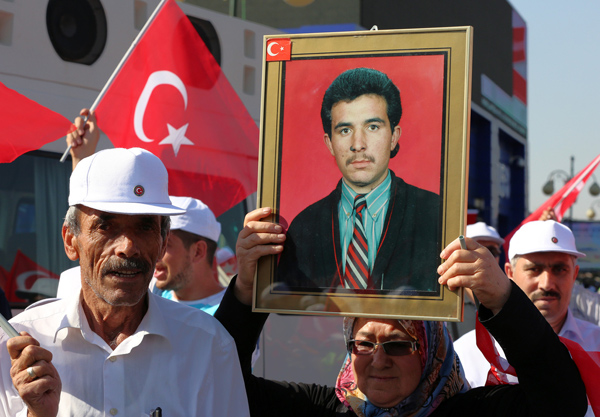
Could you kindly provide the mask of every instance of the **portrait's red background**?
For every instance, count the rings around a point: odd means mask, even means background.
[[[444,95],[444,55],[434,55],[419,55],[287,61],[285,72],[284,115],[282,141],[280,204],[280,221],[286,227],[301,210],[329,194],[335,187],[341,176],[333,157],[329,152],[323,140],[324,134],[320,117],[321,102],[326,89],[339,74],[348,69],[362,67],[377,69],[388,75],[400,90],[403,113],[400,122],[402,133],[399,141],[400,151],[390,162],[390,168],[407,183],[440,194],[442,130]]]

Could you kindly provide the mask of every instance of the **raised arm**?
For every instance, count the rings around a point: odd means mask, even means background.
[[[515,369],[519,378],[519,385],[476,388],[464,395],[472,402],[476,415],[503,416],[508,415],[583,416],[587,408],[585,389],[578,370],[569,353],[549,324],[521,289],[504,275],[490,252],[471,239],[466,238],[467,250],[460,249],[458,240],[451,243],[440,255],[447,260],[438,269],[441,284],[446,284],[452,289],[460,287],[471,288],[480,301],[479,318],[481,322],[501,345],[509,362]]]
[[[95,114],[88,109],[82,109],[80,112],[80,116],[75,119],[74,123],[77,128],[75,131],[67,135],[66,139],[67,145],[71,146],[70,153],[72,157],[72,169],[74,169],[81,159],[91,155],[95,152],[100,135],[100,130],[97,125]],[[85,117],[88,117],[87,122],[83,122]]]
[[[252,292],[258,259],[264,256],[280,254],[283,250],[283,244],[285,240],[285,235],[281,226],[274,223],[259,221],[272,213],[271,207],[257,209],[247,214],[244,221],[244,227],[238,236],[236,247],[236,254],[238,262],[238,275],[235,287],[235,294],[239,301],[249,306],[252,302]]]

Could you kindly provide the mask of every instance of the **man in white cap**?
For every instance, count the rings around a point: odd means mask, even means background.
[[[71,174],[69,208],[62,231],[65,250],[71,260],[80,260],[82,286],[79,297],[66,297],[24,312],[11,320],[21,335],[10,339],[4,334],[0,337],[0,349],[10,354],[0,355],[0,416],[147,416],[160,406],[166,416],[225,415],[248,415],[247,401],[234,342],[218,322],[208,315],[153,295],[148,288],[157,261],[165,252],[171,216],[185,212],[169,201],[167,172],[161,161],[147,150],[135,148],[105,150],[83,159]]]
[[[510,241],[509,250],[510,263],[505,263],[505,272],[528,296],[559,336],[575,341],[587,351],[600,351],[600,327],[575,318],[569,310],[571,291],[578,273],[577,259],[586,255],[576,250],[574,235],[569,228],[555,221],[533,221],[525,224],[515,233]],[[472,387],[484,386],[491,368],[480,349],[473,331],[456,341],[454,345],[465,371],[468,380]],[[506,365],[503,352],[499,345],[495,343],[502,365]],[[514,383],[519,380],[513,375],[505,375],[507,383]]]
[[[473,224],[467,225],[466,230],[466,236],[472,238],[480,244],[488,249],[497,260],[499,260],[500,254],[500,246],[504,244],[505,240],[500,236],[494,227],[488,225],[484,222],[478,222]]]
[[[187,211],[182,215],[171,217],[171,233],[168,241],[165,255],[157,263],[151,285],[152,292],[161,296],[204,311],[213,314],[220,302],[224,293],[224,289],[218,281],[215,254],[221,230],[221,226],[210,209],[200,200],[188,197],[171,197],[171,202]]]

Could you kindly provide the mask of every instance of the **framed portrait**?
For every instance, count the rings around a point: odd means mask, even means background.
[[[281,255],[261,258],[257,269],[253,305],[255,311],[295,314],[339,315],[457,321],[462,319],[462,290],[453,292],[438,284],[441,249],[464,232],[466,214],[472,53],[472,27],[443,28],[265,36],[264,55],[258,197],[258,207],[273,207],[273,215],[265,220],[281,224],[287,235]]]

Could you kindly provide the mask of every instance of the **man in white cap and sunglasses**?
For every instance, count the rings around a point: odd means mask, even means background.
[[[552,220],[534,221],[524,224],[513,236],[509,245],[509,262],[505,264],[505,272],[528,296],[559,336],[575,341],[587,351],[600,351],[600,327],[574,317],[569,308],[571,292],[579,270],[577,258],[586,256],[577,250],[573,233],[567,226]],[[479,349],[474,330],[456,341],[454,345],[464,367],[467,378],[472,387],[485,386],[490,368],[490,364]],[[512,384],[518,381],[517,377],[508,374],[505,381]],[[501,348],[495,343],[498,353],[504,358]]]
[[[183,213],[183,209],[172,204],[168,197],[168,173],[161,161],[147,150],[133,148],[100,151],[82,160],[71,174],[69,207],[62,231],[66,254],[72,260],[80,260],[82,289],[79,296],[55,301],[24,312],[11,320],[21,335],[10,339],[3,333],[0,338],[0,349],[10,354],[0,354],[0,416],[149,416],[159,407],[166,416],[225,415],[248,415],[247,401],[234,342],[216,320],[201,312],[161,298],[151,293],[148,288],[156,263],[165,252],[171,216]]]

